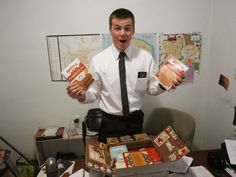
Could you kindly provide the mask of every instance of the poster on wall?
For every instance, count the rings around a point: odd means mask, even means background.
[[[53,81],[63,81],[66,79],[61,75],[61,71],[73,61],[77,58],[84,64],[88,67],[91,59],[95,54],[99,53],[102,49],[102,42],[101,35],[97,34],[87,34],[85,35],[52,35],[46,36],[47,42],[48,53],[50,69],[51,79]]]
[[[159,36],[159,62],[160,66],[164,62],[171,58],[178,59],[189,67],[189,69],[184,80],[185,83],[192,82],[193,82],[194,78],[194,71],[199,72],[200,64],[201,43],[201,33],[199,32],[197,33],[187,33],[169,34],[165,34],[161,33]]]

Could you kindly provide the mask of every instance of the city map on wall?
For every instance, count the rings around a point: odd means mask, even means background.
[[[186,64],[189,68],[188,72],[186,73],[185,82],[185,83],[189,82],[193,82],[194,76],[194,71],[199,72],[200,64],[201,43],[201,34],[199,33],[190,33],[170,34],[163,34],[162,32],[159,36],[159,64],[161,65],[164,61],[169,59],[172,58],[177,59]]]
[[[102,43],[101,38],[99,34],[92,34],[88,35],[53,35],[47,36],[47,43],[49,60],[50,68],[51,80],[54,81],[61,81],[66,80],[61,76],[61,71],[67,66],[76,58],[77,58],[87,66],[88,66],[91,58],[102,50]]]
[[[50,67],[51,81],[65,81],[65,78],[62,77],[61,72],[64,68],[70,64],[76,57],[84,64],[88,67],[93,56],[100,52],[104,49],[112,44],[112,37],[108,34],[86,34],[82,35],[50,35],[46,36],[47,42],[49,62]],[[151,53],[154,59],[157,60],[157,41],[155,33],[139,33],[134,35],[131,41],[132,44],[144,49]]]

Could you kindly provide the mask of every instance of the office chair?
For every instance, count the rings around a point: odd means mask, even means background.
[[[152,111],[149,118],[147,120],[144,125],[144,132],[148,134],[148,135],[155,136],[163,130],[169,125],[174,129],[176,133],[182,140],[185,145],[190,149],[191,149],[192,144],[195,132],[195,120],[193,116],[185,112],[176,109],[164,107],[160,107],[162,108],[157,108]]]

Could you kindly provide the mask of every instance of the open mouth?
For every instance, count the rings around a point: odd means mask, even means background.
[[[118,40],[122,43],[126,43],[127,40]]]

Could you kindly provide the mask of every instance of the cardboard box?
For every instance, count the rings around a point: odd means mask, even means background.
[[[155,137],[150,147],[150,143],[144,143],[142,147],[138,147],[135,151],[134,149],[130,150],[129,147],[133,148],[132,141],[127,143],[128,152],[123,152],[124,163],[115,160],[111,158],[109,147],[115,147],[114,142],[111,146],[108,144],[99,143],[95,137],[86,137],[86,165],[87,167],[109,175],[110,176],[115,176],[119,177],[124,176],[140,176],[151,177],[161,175],[159,176],[163,176],[168,175],[169,171],[174,172],[186,173],[188,168],[191,164],[186,163],[184,158],[181,158],[189,152],[189,150],[182,142],[182,141],[175,132],[169,125],[168,127]],[[157,152],[160,156],[160,160],[149,160],[150,157],[147,151],[148,148],[152,148],[157,150]],[[125,145],[125,143],[118,143],[117,146],[121,146]],[[133,141],[134,144],[138,142]],[[157,157],[156,155],[153,157]]]

